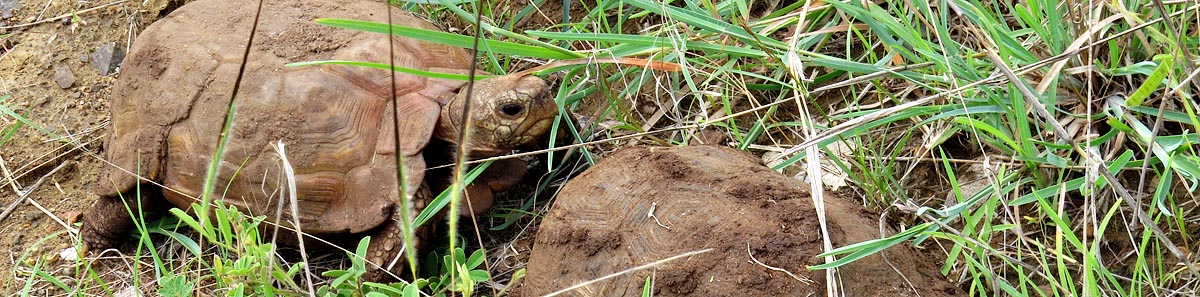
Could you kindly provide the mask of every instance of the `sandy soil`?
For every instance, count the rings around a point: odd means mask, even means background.
[[[29,271],[35,264],[55,275],[73,275],[70,263],[59,258],[59,252],[76,242],[68,232],[67,219],[89,206],[96,196],[91,194],[90,187],[101,164],[95,153],[101,148],[102,136],[106,133],[108,97],[116,74],[104,74],[93,62],[105,60],[96,51],[107,45],[123,52],[140,29],[157,19],[168,6],[168,0],[140,1],[6,1],[8,8],[19,2],[11,17],[0,19],[0,35],[12,34],[0,40],[0,103],[61,138],[38,131],[27,125],[0,146],[0,154],[7,172],[1,177],[0,207],[14,207],[13,213],[0,221],[0,293],[21,288],[28,274],[13,271]],[[12,127],[18,124],[15,118],[4,114],[0,119],[0,127]],[[18,192],[27,192],[31,203],[14,204],[19,197]],[[36,181],[44,178],[44,182],[34,189]]]
[[[775,172],[759,164],[757,159],[728,147],[694,146],[669,148],[653,147],[630,147],[613,154],[565,185],[539,229],[522,295],[534,296],[684,253],[712,248],[709,252],[589,285],[572,293],[578,296],[640,296],[647,276],[653,276],[655,296],[804,296],[825,295],[825,271],[808,271],[806,267],[824,262],[815,256],[823,251],[821,230],[807,184]],[[904,243],[841,268],[839,273],[845,296],[958,296],[961,292],[938,273],[937,256],[923,254]],[[878,216],[836,195],[826,194],[825,203],[828,231],[835,247],[880,237]],[[766,266],[790,271],[794,277]]]

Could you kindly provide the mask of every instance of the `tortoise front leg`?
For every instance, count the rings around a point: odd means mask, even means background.
[[[396,277],[405,277],[409,267],[404,254],[407,248],[412,248],[419,253],[424,241],[428,237],[430,228],[426,226],[415,229],[413,242],[409,246],[405,246],[402,226],[398,219],[401,214],[400,205],[396,205],[392,213],[392,218],[369,234],[372,238],[367,248],[367,271],[363,277],[363,281],[380,282],[394,281]],[[410,220],[414,220],[419,213],[427,206],[432,199],[429,188],[426,184],[422,183],[421,188],[416,192],[412,202],[413,210],[410,214]]]
[[[528,164],[520,159],[511,158],[509,159],[503,159],[494,161],[490,167],[474,180],[473,184],[485,185],[494,192],[501,192],[506,191],[519,184],[526,174],[528,169]]]
[[[132,214],[136,215],[141,213],[143,209],[153,209],[161,199],[155,199],[144,193],[139,194],[135,188],[116,196],[101,196],[82,216],[81,238],[83,242],[85,251],[94,249],[98,251],[118,246],[134,225]]]
[[[405,259],[402,228],[399,222],[395,220],[388,220],[384,225],[379,227],[377,231],[371,234],[372,238],[368,246],[366,258],[367,262],[367,271],[363,276],[363,281],[376,282],[389,282],[404,276],[408,266]]]
[[[465,188],[465,197],[459,207],[460,215],[465,216],[469,214],[476,217],[488,212],[494,201],[495,193],[506,191],[517,185],[524,177],[527,171],[527,164],[521,160],[513,158],[494,161],[492,165]]]

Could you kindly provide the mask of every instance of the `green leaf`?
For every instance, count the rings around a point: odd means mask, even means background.
[[[449,203],[450,197],[450,193],[455,187],[449,187],[442,191],[416,218],[413,223],[414,230],[426,222],[443,209]],[[485,162],[472,169],[464,179],[465,184],[469,184],[488,167],[490,166],[492,162]]]
[[[368,283],[364,283],[364,287],[368,287],[376,290],[378,290],[372,293],[385,294],[382,296],[396,296],[405,295],[404,290],[389,285],[370,282],[366,282]]]
[[[181,275],[172,274],[162,277],[159,281],[159,288],[157,292],[160,296],[179,297],[191,296],[194,288],[194,285]]]
[[[1150,75],[1154,73],[1158,67],[1159,68],[1164,64],[1157,63],[1150,61],[1144,61],[1126,66],[1114,68],[1109,71],[1112,76],[1124,76],[1134,74]]]
[[[747,31],[743,28],[727,22],[715,18],[710,15],[670,5],[664,5],[658,1],[640,0],[630,0],[625,2],[650,12],[710,31],[713,33],[724,34],[737,38],[746,43],[751,44],[762,44],[778,50],[787,49],[787,45],[780,41],[771,38]]]
[[[14,118],[19,122],[31,127],[40,132],[55,139],[62,139],[62,137],[41,126],[18,114],[14,111],[6,106],[0,103],[0,113],[10,116]],[[0,101],[7,98],[10,96],[6,96],[0,97]]]
[[[44,270],[40,269],[36,269],[36,275],[50,283],[65,291],[72,290],[71,286],[67,285],[62,281],[54,277],[48,273]],[[42,263],[41,259],[37,263]]]
[[[491,52],[508,55],[550,59],[573,59],[581,57],[545,48],[489,39],[480,39],[481,47],[487,47]],[[472,48],[474,43],[474,37],[443,32],[396,25],[391,25],[391,34],[442,44],[466,48]],[[356,20],[325,18],[315,19],[316,23],[333,27],[385,34],[389,33],[389,25],[380,23]]]
[[[1196,183],[1196,179],[1200,177],[1200,165],[1196,163],[1197,158],[1193,156],[1179,154],[1172,156],[1169,160],[1170,168],[1179,172],[1192,181],[1190,190],[1195,190]]]
[[[199,231],[203,230],[200,225],[191,215],[184,211],[178,208],[172,208],[168,211],[177,217],[185,224],[194,229]]]
[[[198,243],[194,240],[186,235],[181,233],[163,229],[159,228],[152,228],[147,230],[147,232],[152,233],[164,235],[178,242],[184,246],[191,253],[196,256],[200,256],[200,247]]]
[[[469,259],[466,262],[466,268],[473,269],[484,263],[484,251],[481,249],[473,252]]]
[[[356,266],[361,266],[364,261],[364,258],[367,254],[368,247],[371,240],[371,236],[364,236],[360,241],[356,248],[355,255],[352,255],[351,259],[355,262]]]
[[[651,277],[647,276],[644,283],[643,288],[642,295],[640,295],[644,297],[648,297],[652,296]]]
[[[1012,201],[1008,203],[1013,206],[1019,206],[1036,201],[1040,198],[1054,196],[1065,188],[1068,191],[1079,190],[1084,184],[1086,177],[1081,177],[1072,179],[1060,184],[1050,186],[1036,190],[1029,194],[1024,195]],[[1107,169],[1114,174],[1118,172],[1129,162],[1133,155],[1131,150],[1127,150],[1107,165]],[[1103,179],[1097,179],[1095,186],[1096,189],[1102,188],[1107,182]]]
[[[1171,192],[1170,188],[1175,177],[1171,173],[1173,168],[1169,166],[1163,170],[1153,195],[1152,195],[1154,203],[1162,213],[1173,216],[1173,212],[1168,207],[1167,195]]]
[[[340,275],[329,283],[329,286],[335,288],[340,287],[343,283],[347,283],[351,278],[355,276],[355,274],[348,271],[345,271],[345,273]]]
[[[411,68],[397,66],[381,63],[355,61],[327,60],[325,61],[311,61],[290,63],[284,65],[290,67],[296,67],[322,65],[339,65],[356,66],[387,70],[427,77],[434,78],[466,81],[470,79],[468,75],[448,73],[434,72]],[[477,79],[492,77],[489,75],[476,75]]]
[[[997,128],[985,122],[968,117],[957,117],[953,120],[959,124],[981,131],[996,137],[1015,151],[1020,151],[1021,147],[1014,141],[1014,139]]]
[[[663,37],[609,33],[582,33],[539,31],[526,31],[527,34],[539,37],[557,40],[586,41],[615,43],[614,47],[619,46],[637,46],[647,51],[651,50],[672,49],[676,47],[673,41]],[[689,50],[698,50],[717,53],[726,53],[734,55],[764,58],[768,55],[760,50],[736,46],[715,44],[696,41],[683,41],[681,45]],[[616,51],[610,47],[608,51]]]
[[[472,270],[468,272],[468,274],[471,280],[478,282],[484,281],[490,279],[490,275],[487,271],[483,270]]]
[[[1140,106],[1149,95],[1159,88],[1166,76],[1175,65],[1173,63],[1173,55],[1164,54],[1158,55],[1154,58],[1158,63],[1157,67],[1135,92],[1128,97],[1125,101],[1125,106]]]
[[[406,286],[403,291],[403,297],[417,297],[421,294],[417,285],[413,284],[413,285]]]
[[[931,227],[936,225],[931,222],[926,222],[886,238],[871,240],[850,245],[835,249],[831,251],[817,255],[817,257],[833,256],[850,253],[850,255],[843,257],[831,262],[808,267],[811,270],[818,270],[839,267],[857,260],[874,254],[885,249],[912,238]]]

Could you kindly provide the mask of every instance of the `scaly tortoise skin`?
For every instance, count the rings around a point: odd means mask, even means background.
[[[311,22],[318,16],[387,22],[381,3],[365,1],[305,0],[265,2],[237,99],[236,116],[220,168],[215,197],[252,215],[266,215],[272,222],[285,185],[279,156],[270,146],[282,139],[295,171],[300,214],[285,211],[279,224],[289,227],[296,214],[305,233],[373,235],[368,260],[379,265],[395,263],[401,249],[393,126],[389,71],[349,66],[284,67],[289,62],[323,60],[388,61],[388,36],[326,27]],[[184,209],[197,201],[229,105],[230,95],[252,23],[255,1],[201,0],[187,4],[144,30],[134,43],[113,92],[111,125],[105,155],[112,164],[101,171],[94,191],[101,197],[83,216],[82,240],[89,249],[111,248],[124,238],[132,226],[124,205],[136,206],[135,196],[150,204],[157,196],[133,192],[141,181],[132,172],[161,183],[163,198]],[[431,193],[448,184],[446,176],[425,174],[426,164],[447,164],[457,141],[465,82],[430,78],[396,72],[395,77],[396,108],[400,121],[399,148],[405,160],[407,195],[413,197],[414,217],[431,199]],[[535,142],[547,132],[557,110],[546,82],[534,76],[507,76],[482,79],[474,85],[471,158],[499,156]],[[429,71],[465,74],[473,57],[464,49],[405,38],[394,37],[394,65]],[[476,214],[491,206],[491,192],[510,186],[524,174],[524,164],[510,162],[498,164],[467,190]],[[393,24],[436,30],[430,23],[393,8]],[[408,265],[394,265],[394,273]]]

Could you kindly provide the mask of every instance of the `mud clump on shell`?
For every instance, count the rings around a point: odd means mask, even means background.
[[[676,260],[657,267],[627,274],[580,288],[567,296],[640,296],[647,277],[653,277],[655,296],[805,296],[825,294],[825,271],[809,271],[805,267],[824,263],[815,256],[823,251],[820,229],[807,185],[766,168],[750,155],[727,147],[693,146],[689,147],[632,147],[616,152],[571,181],[562,190],[540,226],[528,267],[528,273],[518,292],[523,296],[538,296],[613,273],[685,253],[711,248],[710,252]],[[956,296],[960,291],[938,274],[937,267],[909,246],[899,245],[873,256],[864,258],[839,270],[846,296],[918,296]],[[825,202],[829,228],[835,247],[880,237],[875,220],[850,201],[827,195]],[[763,264],[791,271],[803,281],[755,263],[751,257]],[[883,255],[911,281],[912,287],[884,261]]]

